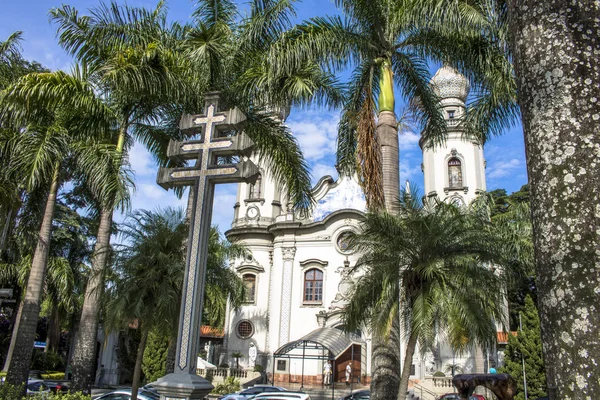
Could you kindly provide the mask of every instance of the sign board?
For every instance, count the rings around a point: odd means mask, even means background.
[[[46,342],[36,341],[34,343],[34,347],[37,348],[45,348],[46,346]]]
[[[0,298],[11,298],[13,295],[13,289],[11,288],[3,288],[1,289],[0,290]]]

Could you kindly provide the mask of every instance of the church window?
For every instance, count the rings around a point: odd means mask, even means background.
[[[252,323],[250,321],[246,320],[241,320],[243,321],[238,322],[236,330],[237,334],[240,338],[245,339],[249,338],[253,335],[254,331],[254,327]]]
[[[258,199],[262,198],[261,187],[262,181],[262,177],[260,174],[253,185],[252,183],[249,187],[249,193],[248,198],[251,199]]]
[[[323,271],[316,269],[311,269],[305,273],[304,292],[304,302],[321,303],[323,296]]]
[[[253,274],[244,274],[242,278],[244,289],[244,302],[249,303],[255,303],[256,286],[256,276]]]
[[[462,169],[461,161],[457,158],[451,158],[448,162],[448,166],[449,188],[463,188]]]
[[[455,117],[455,111],[453,110],[448,110],[448,118],[450,119],[454,119]]]
[[[277,360],[277,371],[286,371],[287,369],[287,360]]]

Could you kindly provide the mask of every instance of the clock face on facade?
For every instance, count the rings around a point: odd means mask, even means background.
[[[251,207],[249,207],[246,212],[246,216],[250,219],[255,219],[259,217],[260,213],[258,208],[253,206]]]

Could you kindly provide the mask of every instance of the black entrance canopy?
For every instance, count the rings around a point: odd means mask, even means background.
[[[338,357],[354,344],[364,344],[364,340],[354,333],[347,333],[335,328],[323,327],[315,330],[297,340],[288,343],[279,348],[274,354],[275,357],[282,358],[299,358],[322,359],[327,359],[334,360]],[[288,353],[297,348],[308,349],[328,350],[329,356],[323,355],[295,356]]]

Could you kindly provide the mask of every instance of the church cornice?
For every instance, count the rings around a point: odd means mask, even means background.
[[[321,266],[321,267],[325,267],[328,265],[328,261],[324,261],[319,259],[314,258],[310,258],[312,259],[309,259],[302,261],[299,262],[300,266],[303,267],[308,266],[306,265],[317,264]]]
[[[305,224],[285,222],[280,222],[273,224],[268,227],[269,232],[275,235],[291,231],[297,232],[298,231],[311,231],[321,229],[340,219],[351,217],[360,220],[364,219],[365,214],[361,211],[353,209],[344,209],[335,211],[328,215],[321,221]]]

